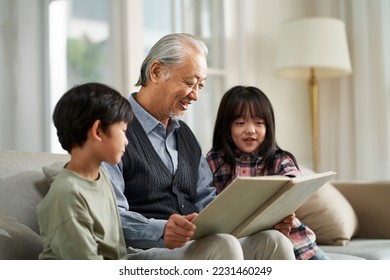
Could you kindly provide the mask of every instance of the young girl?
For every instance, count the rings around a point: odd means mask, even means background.
[[[126,247],[115,197],[108,174],[101,166],[102,161],[114,164],[119,162],[128,143],[125,133],[128,125],[134,116],[129,102],[115,90],[102,84],[90,83],[74,87],[64,94],[58,102],[53,113],[53,119],[61,146],[70,153],[71,159],[56,176],[47,194],[37,207],[38,220],[44,249],[38,258],[47,259],[127,259]]]
[[[212,148],[207,155],[207,160],[214,176],[214,184],[219,194],[237,176],[252,176],[283,175],[291,177],[298,177],[304,175],[299,169],[295,157],[290,153],[281,149],[276,143],[275,134],[275,122],[273,108],[268,98],[262,91],[255,87],[235,86],[225,93],[221,101],[217,115],[214,131]],[[329,259],[323,251],[316,245],[314,232],[301,222],[292,214],[280,223],[273,227],[284,234],[293,242],[296,259]]]

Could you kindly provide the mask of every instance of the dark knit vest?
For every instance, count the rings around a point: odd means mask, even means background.
[[[174,213],[186,215],[197,211],[196,206],[192,202],[196,196],[197,190],[198,168],[201,155],[201,149],[195,137],[190,129],[184,122],[180,121],[180,127],[177,134],[178,156],[178,166],[174,176],[169,170],[156,152],[141,125],[135,116],[132,123],[129,126],[126,134],[129,141],[125,153],[122,158],[123,166],[123,175],[125,183],[125,189],[124,193],[128,201],[130,211],[138,212],[148,218],[166,219]]]

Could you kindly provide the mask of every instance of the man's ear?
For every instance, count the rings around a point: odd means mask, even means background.
[[[150,73],[151,81],[155,83],[159,81],[161,77],[162,73],[162,64],[158,61],[154,61],[150,68]]]
[[[102,137],[103,129],[102,131],[101,121],[99,120],[95,120],[95,121],[90,129],[91,138],[94,139],[99,140],[97,141],[102,141]]]

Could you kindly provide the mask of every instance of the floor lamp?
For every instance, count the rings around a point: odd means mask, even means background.
[[[346,76],[352,73],[351,65],[349,56],[345,25],[341,20],[333,18],[313,17],[311,18],[303,18],[286,21],[282,26],[280,37],[276,67],[276,75],[286,78],[306,79],[308,81],[311,115],[311,123],[313,150],[313,169],[318,172],[319,152],[318,113],[318,80],[325,78],[334,78]]]

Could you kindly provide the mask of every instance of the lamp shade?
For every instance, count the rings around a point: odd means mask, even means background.
[[[316,74],[317,78],[332,78],[345,76],[352,73],[344,22],[338,19],[332,18],[323,18],[302,18],[288,21],[283,24],[280,35],[280,39],[276,67],[276,75],[288,78],[295,78],[308,79],[310,76],[310,69],[314,69]]]

